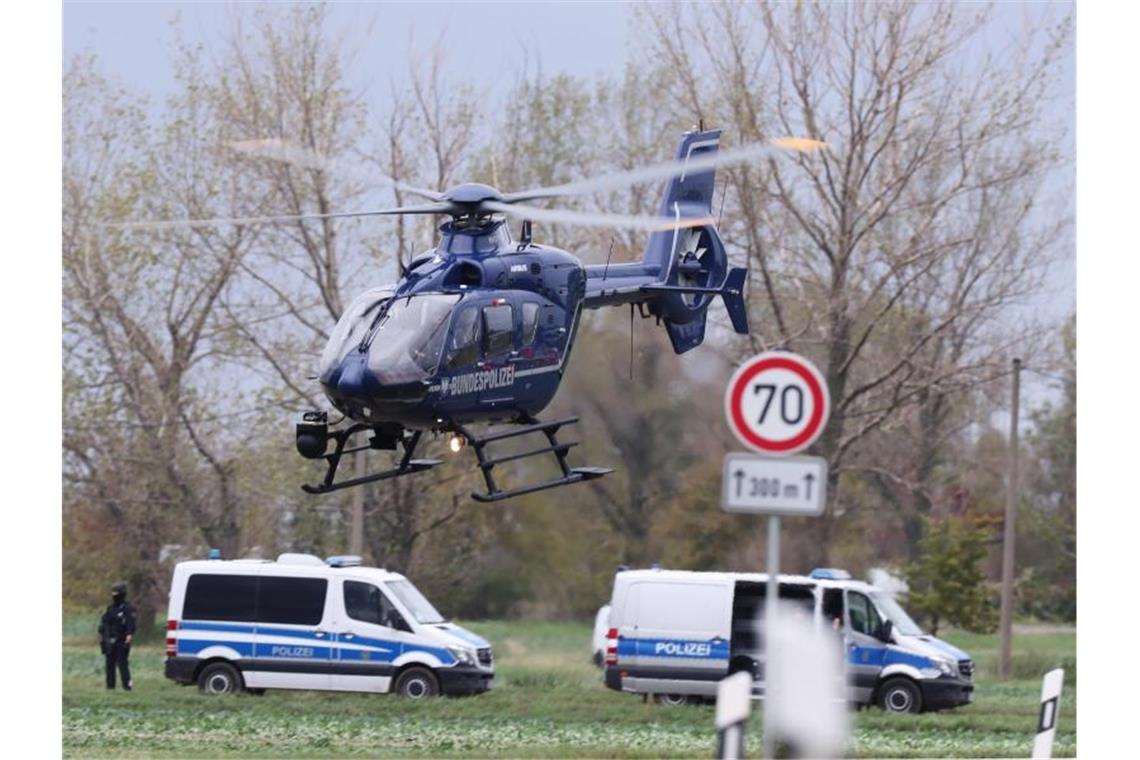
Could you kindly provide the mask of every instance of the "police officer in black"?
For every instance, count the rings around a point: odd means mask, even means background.
[[[109,690],[115,688],[115,668],[118,668],[123,689],[130,692],[132,685],[128,661],[131,642],[136,629],[136,611],[126,600],[126,584],[119,582],[112,585],[112,602],[103,615],[99,626],[100,646],[105,658],[106,686]]]

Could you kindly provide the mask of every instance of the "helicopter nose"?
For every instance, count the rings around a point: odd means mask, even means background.
[[[342,362],[336,384],[336,389],[339,394],[345,397],[358,397],[364,394],[367,377],[364,355],[348,355]]]

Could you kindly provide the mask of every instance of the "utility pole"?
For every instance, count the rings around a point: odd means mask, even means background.
[[[1008,680],[1011,651],[1011,636],[1013,605],[1013,587],[1015,556],[1016,518],[1018,499],[1019,439],[1018,435],[1020,359],[1014,357],[1009,442],[1009,464],[1007,498],[1003,531],[1003,552],[1000,621],[999,679]]]
[[[349,553],[354,555],[363,556],[363,488],[358,486],[353,491]],[[365,458],[363,452],[353,453],[355,477],[363,477],[365,469]]]

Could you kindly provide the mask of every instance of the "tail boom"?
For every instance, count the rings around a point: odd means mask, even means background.
[[[658,215],[672,223],[672,230],[652,232],[641,262],[588,266],[584,307],[591,308],[628,304],[647,304],[650,313],[664,322],[676,352],[683,353],[703,342],[708,308],[715,296],[722,297],[736,333],[748,333],[747,308],[742,294],[748,270],[728,267],[727,253],[712,221],[711,208],[715,179],[715,169],[704,169],[690,173],[682,172],[668,181]],[[719,130],[683,134],[675,159],[683,167],[690,159],[716,153],[719,146]]]

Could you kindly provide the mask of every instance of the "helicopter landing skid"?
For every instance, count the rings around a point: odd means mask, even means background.
[[[472,498],[480,502],[492,502],[597,478],[612,472],[612,468],[590,467],[571,468],[565,460],[569,449],[576,446],[577,442],[558,443],[556,434],[561,427],[576,423],[579,417],[569,417],[549,422],[541,422],[532,418],[524,420],[521,427],[477,436],[460,426],[458,430],[474,448],[487,488],[487,493],[471,493]],[[492,470],[497,464],[539,456],[552,452],[557,461],[563,476],[535,484],[512,489],[500,489],[493,480]],[[548,446],[520,453],[493,457],[488,455],[486,448],[487,444],[541,432],[547,437]]]
[[[358,423],[339,431],[328,433],[329,438],[334,440],[336,444],[333,452],[323,456],[329,466],[324,481],[316,486],[305,484],[301,486],[304,491],[311,494],[322,494],[342,489],[428,470],[442,462],[437,459],[411,459],[421,435],[421,431],[416,431],[408,438],[401,437],[397,439],[404,449],[404,453],[397,467],[388,470],[337,482],[333,482],[342,456],[346,454],[379,447],[372,445],[367,445],[346,449],[347,441],[356,433],[372,429],[370,426]]]

